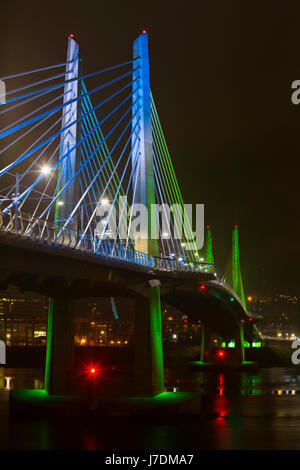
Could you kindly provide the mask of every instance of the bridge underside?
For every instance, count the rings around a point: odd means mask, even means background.
[[[234,299],[229,291],[218,283],[203,283],[205,290],[201,290],[199,284],[193,286],[181,285],[166,292],[162,291],[162,300],[178,309],[188,316],[189,322],[196,323],[200,320],[209,330],[225,340],[230,341],[239,331],[241,321],[244,321],[245,329],[244,327],[245,340],[252,341],[258,338],[257,333],[240,303]]]
[[[72,371],[74,356],[74,332],[72,327],[74,319],[73,299],[84,297],[129,297],[134,299],[135,329],[135,362],[138,396],[152,396],[162,392],[164,388],[163,370],[160,303],[161,299],[178,308],[188,315],[190,319],[201,320],[204,325],[224,339],[238,337],[241,320],[246,320],[248,316],[239,302],[230,302],[231,294],[214,280],[214,275],[207,273],[194,274],[181,272],[158,272],[142,266],[134,266],[93,255],[66,247],[53,247],[49,243],[27,240],[14,234],[0,234],[0,285],[2,289],[13,283],[22,291],[34,291],[51,298],[49,316],[47,347],[46,376],[48,383],[46,390],[52,395],[69,395],[68,377]],[[251,337],[251,330],[246,324],[246,338]],[[205,292],[200,288],[205,284]]]
[[[145,296],[145,292],[149,287],[149,281],[154,280],[160,281],[161,287],[161,300],[175,307],[188,315],[191,321],[200,321],[221,337],[225,339],[231,339],[241,320],[245,320],[245,339],[250,340],[258,337],[241,304],[233,298],[231,293],[223,286],[214,280],[214,276],[208,273],[194,274],[187,273],[153,272],[138,266],[132,266],[104,259],[76,251],[66,247],[54,248],[48,244],[24,239],[13,234],[6,234],[0,233],[0,255],[1,259],[0,274],[0,288],[5,289],[9,283],[15,285],[22,291],[34,291],[49,297],[55,296],[72,298],[95,297],[123,297],[140,298]],[[201,290],[200,285],[205,285],[205,290]]]
[[[1,259],[0,274],[0,286],[3,290],[9,284],[14,284],[22,291],[34,291],[46,296],[63,296],[72,298],[91,297],[143,297],[145,289],[150,288],[150,281],[157,280],[162,285],[168,286],[183,281],[188,282],[192,279],[197,281],[197,283],[214,279],[214,275],[209,273],[202,273],[194,274],[181,272],[155,271],[141,265],[134,265],[125,262],[98,256],[63,246],[55,247],[48,243],[32,240],[10,233],[0,233],[0,255]]]

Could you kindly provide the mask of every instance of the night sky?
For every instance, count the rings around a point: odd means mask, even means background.
[[[299,281],[300,252],[299,243],[299,201],[300,107],[291,103],[291,82],[300,78],[300,4],[296,1],[188,1],[79,1],[1,1],[0,33],[0,75],[32,69],[41,66],[65,61],[67,34],[73,32],[81,47],[86,73],[130,59],[133,41],[144,26],[149,30],[151,86],[185,202],[204,203],[206,220],[213,228],[217,271],[221,273],[230,255],[232,226],[237,223],[240,230],[241,266],[247,294],[266,292],[288,292],[300,294]]]

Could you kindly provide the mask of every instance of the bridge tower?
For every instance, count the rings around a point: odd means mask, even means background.
[[[246,305],[242,278],[240,266],[239,241],[238,232],[238,227],[236,224],[232,232],[232,287],[236,293],[240,298],[243,306],[246,311]]]
[[[239,241],[238,234],[238,227],[236,224],[232,232],[232,286],[237,295],[238,295],[246,312],[246,305],[242,278],[240,266]],[[245,362],[244,339],[244,322],[242,319],[239,324],[236,339],[236,347],[238,358],[241,362]]]
[[[132,164],[134,171],[133,183],[137,176],[135,203],[142,204],[148,209],[148,224],[144,224],[141,230],[140,237],[135,240],[135,246],[136,250],[156,256],[158,249],[157,238],[148,236],[151,232],[156,234],[156,219],[151,217],[151,208],[155,201],[155,185],[154,180],[153,157],[152,129],[151,122],[150,80],[148,45],[148,33],[144,30],[140,36],[134,41],[133,50],[133,90],[132,101],[133,105],[132,112],[133,116],[132,125],[133,132],[132,141]]]
[[[61,133],[60,148],[60,157],[67,154],[66,158],[60,163],[58,174],[58,181],[57,194],[66,184],[67,186],[62,195],[56,202],[56,209],[55,220],[56,224],[64,224],[79,198],[79,193],[78,178],[74,178],[70,183],[70,180],[80,166],[80,152],[79,147],[75,148],[78,138],[78,125],[75,121],[74,124]],[[62,112],[62,130],[72,122],[76,120],[79,115],[78,108],[79,83],[77,79],[79,70],[79,45],[70,34],[68,40],[67,61],[65,79],[67,82],[64,87],[64,96],[63,101],[65,105]],[[75,230],[77,229],[77,221],[76,218],[69,223],[69,227]],[[65,104],[71,101],[73,101],[69,104]]]
[[[134,172],[133,179],[136,183],[136,194],[135,203],[144,205],[148,210],[148,227],[144,226],[140,233],[140,237],[135,240],[135,249],[142,252],[157,256],[158,248],[156,233],[156,219],[152,219],[152,206],[155,202],[155,192],[151,116],[149,59],[148,46],[148,33],[144,30],[134,42],[133,47],[133,93],[132,100],[133,106],[132,111],[133,115],[132,126],[133,133],[132,138],[132,165]],[[164,381],[162,343],[161,308],[159,282],[154,280],[145,290],[143,298],[136,301],[135,310],[135,370],[137,382],[137,392],[141,395],[154,395],[164,391]]]
[[[206,226],[205,248],[205,262],[210,264],[214,264],[213,246],[212,233],[210,225]]]
[[[66,395],[69,391],[69,380],[74,361],[74,302],[70,299],[58,295],[49,299],[48,322],[47,345],[45,379],[45,390],[51,395]],[[55,221],[56,226],[64,224],[79,198],[78,177],[69,182],[80,166],[80,151],[75,147],[78,139],[77,123],[75,123],[61,133],[60,156],[67,155],[59,166],[58,177],[57,194],[66,184],[68,188],[64,190],[62,197],[56,201]],[[78,118],[78,103],[77,99],[79,94],[78,74],[79,68],[79,45],[70,34],[68,38],[67,61],[65,78],[66,82],[64,89],[64,105],[62,115],[62,130]],[[76,218],[68,224],[71,229],[77,231],[77,222]],[[65,104],[70,101],[74,102]]]

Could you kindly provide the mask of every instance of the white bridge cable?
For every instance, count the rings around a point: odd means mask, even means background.
[[[104,170],[101,176],[106,182],[110,175],[113,170],[114,164],[110,156],[108,161],[108,165],[104,167]],[[97,160],[103,161],[109,153],[109,150],[105,141],[104,144],[96,155]],[[95,112],[90,113],[84,121],[88,128],[91,128],[91,126],[98,122]],[[100,126],[92,136],[93,140],[95,141],[95,145],[100,142],[104,138]],[[89,109],[93,108],[91,101],[90,96],[87,96],[83,101],[82,99],[82,104],[83,110]],[[115,173],[115,177],[113,179],[113,187],[116,192],[119,181],[118,173]],[[84,91],[87,91],[83,80],[82,85]],[[124,196],[124,191],[121,186],[120,194]],[[112,198],[110,190],[108,194],[111,200]]]
[[[113,199],[111,191],[118,191],[119,177],[117,172],[115,172],[112,181],[113,186],[110,191],[109,186],[106,191],[103,188],[103,183],[106,184],[111,175],[111,174],[114,169],[114,163],[109,152],[107,145],[105,141],[96,154],[91,163],[91,167],[94,162],[95,169],[97,169],[95,158],[99,164],[105,160],[108,155],[109,157],[107,165],[105,165],[101,174],[101,178],[99,177],[102,189],[102,194],[106,193],[111,201]],[[97,118],[95,113],[92,113],[83,120],[83,122],[85,129],[90,129],[92,125],[98,122]],[[91,143],[92,148],[95,149],[95,145],[103,139],[103,135],[100,126],[95,133],[91,136],[90,140],[94,140]],[[83,111],[86,112],[86,110],[93,108],[91,102],[89,95],[82,102]],[[119,191],[121,196],[124,196],[124,190],[121,184]],[[122,212],[123,222],[127,223],[123,214],[123,209]],[[86,92],[86,88],[83,82],[83,88]],[[127,209],[129,208],[129,204],[127,201]],[[87,142],[88,146],[90,147],[89,143]]]
[[[42,197],[38,202],[29,222],[28,226],[26,230],[27,231],[33,220],[35,220],[37,212],[42,201]],[[59,142],[51,156],[48,162],[48,164],[50,164],[54,157],[59,151],[61,143]],[[59,186],[61,178],[61,172],[58,176],[57,181],[54,192],[51,196],[51,200],[53,198]],[[54,178],[55,172],[51,172],[50,176],[45,187],[45,192],[47,191],[48,187],[51,183],[53,178]],[[23,202],[22,202],[20,206],[20,210],[22,208]]]
[[[70,93],[71,90],[69,90],[64,93],[61,94],[50,101],[47,102],[30,112],[20,118],[2,129],[4,131],[8,130],[9,129],[14,125],[19,123],[31,116],[40,111],[46,107],[57,101],[62,98],[69,93]]]
[[[163,156],[165,157],[160,159],[163,161],[165,159],[165,166],[167,161],[170,167],[173,179],[175,181],[177,188],[177,194],[180,204],[184,210],[184,204],[178,182],[175,172],[167,146],[158,115],[152,93],[151,94],[151,113],[153,125],[154,133],[155,137],[159,144],[159,153],[161,157]],[[184,229],[186,240],[190,239],[194,240],[190,223],[188,221],[188,228],[184,224]],[[194,241],[193,240],[195,253],[189,251],[190,257],[192,254],[193,262],[200,262],[195,256],[199,256],[199,254]],[[173,192],[173,198],[176,191],[175,185],[173,182],[171,185]],[[160,128],[160,133],[158,129],[158,125]],[[168,174],[168,171],[165,172]],[[175,200],[176,202],[176,195]]]
[[[139,168],[140,160],[141,159],[135,158],[134,160],[135,162],[129,177],[128,183],[125,195],[127,200],[130,187],[131,187],[133,176],[135,173],[135,182],[137,179],[137,173]],[[123,203],[122,209],[119,220],[118,229],[117,227],[116,239],[118,236],[119,232],[122,222],[123,215],[126,205],[124,204]],[[126,247],[127,249],[129,239],[131,239],[130,232],[131,223],[131,219],[130,217],[128,228],[127,231],[126,243]],[[139,154],[140,146],[140,140],[138,143],[137,150],[137,154]],[[132,218],[132,208],[131,209],[131,216]],[[126,220],[126,228],[127,226],[127,217]],[[131,152],[130,157],[132,154],[132,149]],[[128,209],[128,203],[127,205],[127,209]],[[132,206],[133,206],[134,202],[133,202]]]
[[[5,147],[0,150],[0,155],[6,151],[14,145],[19,141],[26,136],[28,136],[32,131],[36,129],[41,125],[45,123],[52,115],[48,115],[34,125],[28,129],[23,134],[18,137],[12,142]],[[58,123],[59,119],[54,123],[56,124],[53,125],[42,134],[32,145],[28,147],[24,153],[28,151],[34,145],[41,140],[44,136],[48,134],[53,127]]]
[[[63,77],[67,74],[64,72],[50,77],[48,77],[43,79],[23,86],[6,92],[6,96],[17,93],[17,92],[22,91],[26,89],[28,89],[50,81],[59,78]],[[68,72],[69,73],[72,71]]]
[[[89,137],[82,145],[85,155],[91,154],[96,149],[97,145],[93,142],[91,138],[93,136],[89,136]],[[92,160],[89,163],[90,168],[92,173],[93,173],[98,170],[97,169],[101,163],[98,157],[98,153],[99,154],[102,147],[100,147],[99,151],[97,150],[93,156]],[[99,178],[100,179],[96,180],[97,191],[98,189],[99,194],[103,193],[104,184],[103,181],[102,175],[100,176],[99,174]],[[89,130],[85,125],[83,129],[83,130],[85,134],[87,134]],[[101,191],[98,184],[98,183],[101,185]],[[111,195],[109,192],[108,194],[111,199]],[[95,168],[93,168],[92,163],[93,163]],[[88,173],[88,168],[86,170]]]
[[[50,204],[49,207],[53,205],[60,196],[68,186],[78,175],[86,165],[93,155],[90,155],[76,172],[69,180],[63,188],[58,193]],[[132,108],[132,104],[130,107],[107,134],[104,139],[107,140],[108,138],[124,119]],[[79,201],[76,205],[76,207],[69,216],[67,221],[65,222],[64,226],[68,225],[69,220],[71,220],[84,198],[85,194],[81,196]],[[127,125],[125,129],[110,152],[111,154],[127,128]],[[69,152],[59,159],[59,160],[53,167],[58,165],[66,155],[70,153],[70,150]],[[101,167],[95,176],[94,175],[93,182],[97,178],[101,170]],[[78,146],[82,142],[78,142],[72,149],[72,150],[78,147]],[[105,118],[98,124],[100,125],[107,118]],[[44,213],[40,216],[43,217]],[[101,143],[99,147],[103,144]]]
[[[48,141],[60,135],[71,127],[75,124],[79,122],[83,119],[85,115],[80,116],[69,124],[63,127],[60,131],[56,132],[53,136],[47,139],[32,149],[16,159],[11,163],[5,167],[0,170],[0,176],[12,168],[16,165],[30,156],[36,151],[38,150],[48,143]],[[113,99],[130,86],[133,82],[129,82],[129,83],[116,92],[111,95],[111,96],[95,106],[94,110],[102,106]],[[100,127],[100,122],[93,130],[93,132],[96,128]],[[128,99],[132,96],[132,92],[131,92],[127,99]],[[88,114],[92,111],[90,111],[86,114]],[[121,103],[119,107],[123,104]],[[119,109],[117,107],[115,110]],[[110,116],[109,114],[107,120]],[[102,120],[101,124],[104,122]],[[81,143],[79,141],[78,145]]]
[[[164,172],[161,171],[159,164],[160,163],[159,158],[157,154],[157,149],[154,144],[154,166],[156,178],[156,182],[161,190],[161,194],[163,193],[165,197],[161,197],[164,203],[168,202],[171,207],[175,202],[170,197],[169,189],[168,184],[165,177]],[[174,251],[173,252],[174,255],[181,255],[178,257],[183,257],[183,252],[180,240],[172,238]],[[179,228],[178,225],[178,221],[175,214],[175,229],[178,233]],[[168,191],[168,194],[165,192]],[[174,228],[174,223],[173,226]]]
[[[127,98],[126,98],[101,120],[97,126],[98,127],[111,117],[132,95],[132,92]],[[61,156],[59,160],[51,169],[55,168],[58,165],[73,151],[80,145],[82,141],[81,140],[78,142],[62,156]],[[23,193],[16,199],[15,203],[11,204],[11,205],[4,209],[3,214],[7,213],[11,208],[31,190],[31,188],[27,188],[29,189]],[[34,187],[43,179],[45,175],[41,175],[31,186]],[[32,153],[41,147],[41,143],[39,145],[27,153],[26,158]],[[62,131],[53,135],[52,139],[58,135],[62,134]],[[68,125],[63,128],[64,130],[70,127],[70,125]],[[105,139],[110,135],[114,128],[107,135]],[[88,135],[95,131],[95,127]],[[6,171],[10,166],[9,164],[5,169]],[[85,139],[88,137],[86,136],[83,138]],[[17,160],[21,159],[19,157]],[[4,169],[2,171],[4,174]],[[13,166],[13,164],[10,165]],[[0,173],[1,176],[1,171]]]
[[[153,131],[154,142],[154,146],[156,150],[157,157],[157,161],[160,168],[160,173],[164,181],[164,186],[167,191],[169,203],[172,205],[173,204],[179,203],[184,211],[184,206],[183,201],[178,201],[178,196],[176,199],[175,189],[173,184],[167,167],[163,157],[162,156],[162,145],[154,121],[152,127]],[[190,227],[189,220],[187,228],[185,223],[183,224],[184,236],[183,241],[181,245],[189,243],[193,243],[193,236]],[[190,261],[198,262],[193,252],[189,251],[188,254],[183,255],[184,259],[188,257]],[[180,251],[182,252],[182,247]]]
[[[23,76],[39,72],[56,68],[67,65],[74,62],[74,60],[70,60],[65,62],[49,66],[47,66],[40,68],[28,71],[18,73],[5,76],[0,78],[0,80],[6,80],[14,78],[21,76]]]
[[[81,77],[76,77],[71,79],[65,80],[65,81],[55,85],[26,94],[25,95],[10,99],[5,104],[30,97],[43,92],[46,91],[56,90],[57,89],[73,82],[81,80],[84,78],[87,78],[101,74],[108,71],[116,69],[122,66],[133,62],[134,61],[130,61],[126,63],[125,63],[95,72],[89,74]],[[131,71],[126,74],[128,75],[133,73]],[[8,111],[7,107],[4,111],[4,112]],[[133,70],[138,70],[139,66],[138,67]],[[68,70],[67,75],[69,72]]]
[[[94,151],[97,145],[97,141],[94,133],[88,138],[86,142],[83,142],[83,149],[86,156],[93,153],[93,158],[89,162],[89,166],[93,175],[97,172],[98,166],[102,164],[99,159],[99,153],[103,163],[103,158],[101,154],[102,145],[95,153]],[[104,172],[109,176],[107,168],[108,164],[111,159],[111,155],[103,169],[102,173],[95,181],[96,187],[99,195],[97,200],[93,184],[91,188],[93,193],[95,201],[95,206],[99,203],[100,194],[102,198],[107,195],[112,199],[112,195],[110,189],[105,190],[103,185],[107,182],[107,178],[103,177]],[[87,133],[90,128],[91,128],[91,124],[87,125],[86,119],[84,119],[82,123],[82,130]],[[88,167],[86,167],[83,173],[85,179],[85,171],[86,171],[89,181],[91,181],[90,173]],[[98,181],[99,181],[101,188],[99,188]],[[94,168],[92,167],[94,163]],[[87,144],[88,150],[86,147]]]
[[[168,221],[168,216],[166,212],[165,204],[166,202],[166,198],[165,194],[164,187],[161,182],[160,178],[161,178],[158,170],[155,156],[155,152],[153,156],[154,170],[154,174],[156,187],[155,188],[158,202],[163,205],[164,215]],[[175,254],[176,252],[175,246],[174,244],[174,240],[170,232],[170,244],[166,238],[165,240],[161,227],[160,229],[161,235],[161,241],[164,252],[165,257],[166,253],[164,243],[165,242],[167,243],[168,251],[168,255]],[[160,228],[159,218],[159,214],[157,211],[157,218],[159,226]],[[170,245],[171,243],[172,247],[171,251]],[[171,226],[170,228],[169,226],[170,230],[171,232]],[[163,195],[164,192],[164,197]]]
[[[95,182],[97,189],[99,195],[97,199],[93,185],[91,188],[95,199],[95,205],[97,205],[99,201],[101,194],[101,198],[108,196],[111,201],[113,199],[111,191],[108,185],[105,189],[105,185],[109,178],[109,174],[107,178],[103,177],[104,170],[108,166],[110,157],[106,164],[103,168],[103,171],[99,174],[99,178],[96,179]],[[99,161],[98,155],[99,151],[97,150],[95,151],[96,148],[94,143],[92,141],[90,146],[88,141],[87,143],[89,147],[87,151],[84,141],[84,152],[87,157],[90,154],[94,154],[92,160],[89,161],[90,171],[91,169],[92,174],[96,174],[95,173],[101,165],[100,159]],[[91,181],[90,173],[88,167],[86,167],[86,171],[89,179]],[[101,191],[99,187],[98,182],[100,183]],[[95,158],[97,159],[97,163],[95,162]],[[92,163],[94,163],[94,167],[93,169]],[[100,148],[99,150],[101,150],[101,146]]]
[[[20,186],[22,181],[26,175],[33,171],[41,171],[40,169],[36,170],[31,170],[37,163],[44,154],[53,143],[55,139],[49,141],[45,148],[42,150],[28,167],[19,177]],[[58,124],[63,120],[61,115],[56,121],[45,133],[38,137],[38,139],[34,143],[29,146],[25,152],[27,151],[38,142],[49,132]],[[28,192],[28,193],[19,206],[20,211],[22,207],[32,192]],[[47,163],[50,164],[54,156],[58,149],[60,144],[58,145]],[[74,114],[74,112],[69,117],[67,123],[71,120]],[[14,189],[13,186],[7,194],[10,195]],[[69,114],[69,110],[66,114]],[[11,175],[14,176],[16,175]],[[47,185],[48,187],[48,182]]]
[[[121,178],[119,184],[113,203],[111,207],[109,215],[108,215],[105,227],[102,233],[101,240],[103,239],[103,236],[107,227],[112,211],[121,187],[127,168],[129,164],[132,160],[132,156],[133,148],[135,147],[136,141],[139,139],[136,136],[133,146],[132,146],[128,157],[127,158],[126,164]],[[125,145],[124,150],[123,150],[115,167],[114,171],[116,170],[129,143],[132,139],[132,137],[139,122],[138,118],[137,121],[132,131],[130,136]],[[131,171],[131,174],[129,179],[131,180],[134,170],[137,166],[135,161],[134,167]],[[132,118],[131,122],[134,120],[136,113],[135,114]],[[127,238],[128,240],[129,233],[127,234]]]
[[[47,146],[42,150],[26,169],[23,173],[19,175],[19,180],[20,186],[22,181],[30,172],[35,171],[37,172],[42,170],[32,170],[33,167],[37,164],[40,159],[51,145],[52,145],[55,138],[53,140],[48,142]],[[45,132],[47,133],[51,130],[62,120],[62,116]],[[45,133],[37,139],[33,144],[31,144],[26,151],[31,148],[34,145],[42,138]],[[7,194],[7,197],[12,193],[15,187],[15,183],[10,189]],[[11,174],[12,176],[16,177],[16,175],[15,174]],[[6,174],[10,174],[11,173],[7,172]],[[0,207],[2,203],[3,202],[0,202]]]
[[[108,161],[109,157],[114,151],[117,146],[125,134],[132,122],[133,118],[133,115],[129,122],[124,129],[111,149],[110,152],[105,161],[106,162]],[[118,164],[121,160],[124,154],[128,144],[131,138],[131,135],[130,137],[127,141],[124,147],[117,163],[110,177],[108,184],[112,178],[117,168]],[[83,237],[84,236],[95,215],[97,210],[100,212],[98,205],[97,205],[93,212],[92,216],[89,221],[83,233]],[[70,216],[70,218],[77,208],[77,206],[81,203],[85,196],[89,188],[87,188],[86,192],[82,195],[77,205]],[[97,178],[104,164],[104,162],[98,171],[95,175],[93,179],[93,181]],[[130,111],[131,111],[135,103],[133,103],[126,114]]]
[[[122,75],[104,84],[98,86],[85,94],[80,95],[70,99],[69,101],[64,101],[63,103],[30,119],[17,125],[5,131],[2,128],[0,131],[0,139],[8,136],[18,131],[23,128],[28,126],[41,119],[46,115],[51,114],[55,111],[59,111],[72,104],[79,102],[87,96],[94,93],[101,91],[105,88],[109,86],[113,85],[117,82],[129,76],[130,72]],[[107,101],[103,100],[105,101],[94,107],[95,109]],[[83,118],[79,117],[75,122],[79,122]],[[127,85],[127,87],[131,86],[132,82],[131,80]],[[111,99],[113,95],[109,98]]]
[[[138,163],[134,170],[135,172],[135,176],[133,192],[132,200],[132,204],[129,217],[128,232],[129,235],[131,231],[131,226],[133,213],[133,209],[134,205],[136,202],[136,193],[138,177],[138,173],[140,165],[140,158],[137,158]],[[128,248],[129,236],[128,234],[126,241],[126,249]],[[139,149],[140,147],[140,141],[138,147]],[[139,129],[140,131],[140,127],[139,125]],[[139,119],[138,122],[139,124]]]
[[[31,97],[21,102],[15,104],[8,108],[6,108],[3,110],[1,111],[0,109],[0,116],[3,114],[16,109],[21,106],[38,99],[42,97],[47,94],[48,94],[55,90],[48,90],[43,92],[42,92]],[[2,129],[5,130],[6,130],[6,128]],[[4,106],[3,104],[2,106]]]

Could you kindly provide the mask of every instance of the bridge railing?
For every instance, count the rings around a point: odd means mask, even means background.
[[[127,244],[120,240],[112,240],[108,238],[102,238],[96,235],[92,236],[85,233],[78,229],[77,230],[69,226],[65,227],[59,223],[54,224],[50,221],[36,218],[29,214],[20,211],[16,214],[8,214],[4,215],[0,213],[0,230],[21,235],[23,237],[53,245],[62,247],[66,247],[87,252],[93,255],[115,260],[117,262],[122,262],[135,264],[160,271],[173,272],[175,271],[197,273],[214,273],[214,264],[192,262],[187,260],[162,257],[153,257],[152,255],[135,250],[133,244]]]

